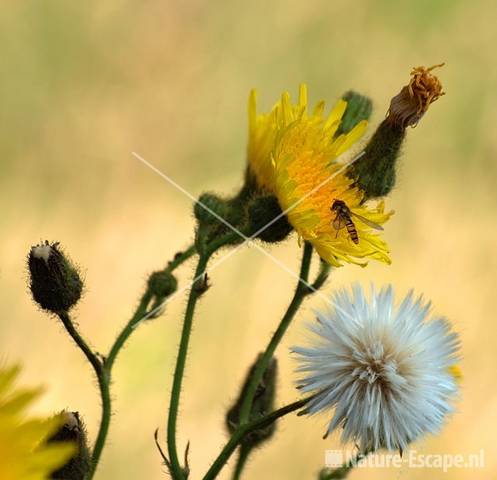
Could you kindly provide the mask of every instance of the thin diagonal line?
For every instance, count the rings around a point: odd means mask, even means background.
[[[132,155],[172,185],[183,193],[222,223],[236,233],[247,242],[253,244],[252,240],[253,240],[264,231],[277,221],[299,205],[310,196],[320,189],[334,178],[364,155],[364,150],[349,162],[345,163],[342,167],[311,190],[270,221],[249,237],[244,234],[238,229],[202,202],[200,201],[168,176],[137,153],[132,151]]]
[[[187,196],[244,239],[243,243],[237,246],[229,252],[213,265],[205,270],[205,273],[211,272],[240,249],[246,243],[252,245],[281,268],[304,284],[308,288],[326,301],[334,306],[345,314],[348,314],[332,301],[301,278],[295,272],[256,243],[253,242],[254,238],[276,221],[297,206],[309,196],[315,192],[360,158],[365,153],[362,152],[352,160],[346,164],[304,196],[261,228],[256,233],[249,237],[228,222],[207,206],[201,202],[173,180],[135,152],[131,153],[139,160]],[[138,321],[135,326],[150,317],[162,308],[177,295],[188,289],[203,276],[203,274],[192,280],[192,282],[169,297],[161,304],[145,315],[144,318]]]
[[[283,211],[253,234],[249,239],[254,239],[269,227],[277,221],[299,205],[304,201],[310,196],[320,189],[339,174],[362,157],[365,153],[365,151],[361,151],[356,157],[354,157],[351,161],[344,164],[340,169],[335,172],[329,177],[319,184],[309,192],[307,193],[285,210]]]
[[[133,329],[138,327],[142,322],[152,317],[177,296],[189,289],[207,273],[210,273],[217,268],[235,253],[239,248],[231,250],[208,268],[206,268],[203,274],[199,275],[186,285],[180,289],[176,291],[155,308],[148,312],[133,325]],[[332,300],[327,297],[321,292],[313,287],[313,285],[303,279],[296,273],[282,262],[261,248],[259,249],[277,265],[312,291],[329,304],[348,317],[352,318],[349,313],[344,310]]]

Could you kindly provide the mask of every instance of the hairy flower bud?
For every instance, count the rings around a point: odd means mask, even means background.
[[[273,411],[275,396],[277,377],[277,361],[274,357],[269,364],[257,388],[249,418],[250,421],[261,417]],[[227,414],[226,419],[226,425],[229,432],[233,433],[239,425],[240,410],[247,392],[248,387],[255,372],[256,366],[262,355],[263,354],[259,354],[257,359],[251,367],[247,375],[238,398]],[[255,430],[245,437],[243,445],[247,447],[252,448],[270,439],[276,430],[276,422],[269,425]]]
[[[77,445],[77,452],[67,463],[51,474],[51,479],[70,480],[84,480],[90,469],[90,455],[87,440],[86,430],[78,412],[71,412],[65,411],[60,414],[64,417],[64,422],[57,432],[51,436],[47,443],[64,442],[71,442]]]
[[[80,277],[78,270],[60,249],[58,242],[52,243],[46,241],[31,248],[28,258],[28,266],[30,274],[30,287],[34,300],[39,304],[42,309],[55,313],[67,311],[73,307],[80,299],[83,287],[83,283]]]
[[[288,221],[286,216],[282,215],[282,211],[277,199],[274,195],[254,197],[250,202],[248,208],[248,212],[251,236],[258,233],[257,238],[270,243],[274,243],[282,241],[292,232],[293,228]]]
[[[401,151],[401,147],[405,137],[407,127],[415,127],[427,110],[429,105],[444,95],[440,81],[430,71],[444,64],[428,68],[419,67],[412,69],[410,83],[401,89],[400,93],[393,97],[385,120],[381,123],[368,143],[362,156],[349,169],[348,174],[364,192],[365,200],[382,197],[390,193],[396,182],[396,163]]]
[[[148,281],[148,286],[149,290],[155,298],[156,300],[161,301],[176,291],[177,287],[177,280],[173,274],[167,270],[161,270],[163,271],[158,271],[151,274]]]
[[[229,216],[230,211],[229,201],[221,198],[215,194],[211,193],[204,193],[200,195],[198,202],[195,203],[194,208],[194,214],[199,223],[208,224],[217,224],[220,222],[217,216],[227,220]]]
[[[167,268],[166,270],[158,271],[151,274],[148,280],[148,290],[152,296],[152,304],[150,308],[151,313],[148,318],[156,318],[162,313],[165,300],[177,290],[177,279]]]
[[[364,193],[366,199],[379,198],[387,195],[393,189],[396,179],[396,162],[400,154],[402,144],[405,137],[405,131],[404,129],[390,123],[385,120],[379,126],[366,147],[363,155],[351,167],[348,173],[348,176],[355,179],[357,184]]]
[[[364,120],[369,120],[372,112],[372,101],[366,96],[360,94],[352,90],[345,93],[341,98],[347,102],[347,106],[339,127],[334,135],[337,136],[349,133],[358,123]]]
[[[196,248],[199,253],[203,252],[209,243],[213,240],[223,235],[232,231],[233,227],[239,230],[243,230],[246,219],[246,205],[237,197],[230,199],[224,199],[212,193],[202,193],[194,207],[194,214],[198,223],[196,242]],[[243,241],[243,236],[235,237],[233,244],[239,243]]]

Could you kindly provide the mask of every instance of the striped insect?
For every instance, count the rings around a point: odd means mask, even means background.
[[[377,230],[384,230],[381,226],[351,211],[344,201],[336,199],[330,208],[330,210],[336,215],[332,222],[332,226],[336,231],[336,239],[340,230],[346,227],[348,234],[353,242],[358,245],[359,239],[356,227],[352,218],[354,217],[363,223]]]

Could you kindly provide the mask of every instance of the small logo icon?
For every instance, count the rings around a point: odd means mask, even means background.
[[[337,468],[342,466],[344,462],[344,452],[340,450],[326,450],[325,453],[325,466],[329,468]]]

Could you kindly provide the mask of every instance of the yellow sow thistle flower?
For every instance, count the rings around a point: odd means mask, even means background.
[[[341,266],[343,262],[365,265],[368,258],[390,263],[387,244],[374,231],[372,227],[355,216],[358,215],[375,224],[382,225],[392,213],[384,213],[383,201],[373,207],[363,202],[363,192],[353,185],[354,181],[347,177],[343,163],[338,163],[337,158],[351,147],[366,131],[367,121],[361,121],[347,134],[335,136],[348,103],[341,99],[328,116],[324,116],[324,102],[319,102],[311,115],[307,109],[307,90],[304,84],[300,89],[299,102],[292,105],[288,93],[284,93],[281,99],[269,114],[256,115],[255,93],[251,94],[249,104],[249,143],[248,152],[249,166],[259,185],[275,194],[282,210],[287,212],[288,220],[300,237],[311,242],[320,256],[333,266]],[[358,237],[356,244],[353,240],[347,228],[336,229],[333,224],[337,214],[331,208],[335,200],[342,200],[350,210],[353,223]]]
[[[290,103],[288,94],[284,93],[281,100],[277,103],[269,113],[258,114],[256,106],[256,90],[250,92],[248,108],[249,126],[249,135],[247,153],[249,168],[255,179],[259,188],[270,192],[274,192],[274,166],[272,160],[272,152],[277,140],[285,129],[303,115],[307,107],[307,90],[305,84],[300,87],[299,103],[293,105]]]
[[[64,464],[75,453],[75,446],[65,443],[53,443],[48,445],[44,442],[60,427],[63,421],[60,416],[47,419],[25,419],[25,410],[39,394],[40,390],[13,390],[12,386],[19,372],[17,366],[7,369],[0,367],[0,480],[42,480],[49,479],[52,472]]]

